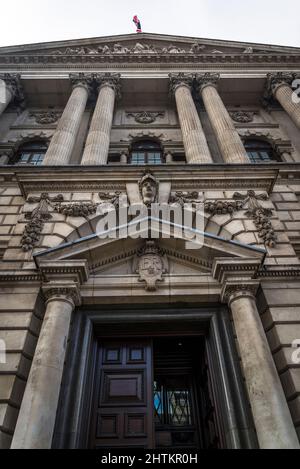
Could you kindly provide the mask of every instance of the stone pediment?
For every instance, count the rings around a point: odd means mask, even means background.
[[[138,35],[134,34],[117,36],[101,37],[97,38],[43,43],[20,46],[4,47],[0,48],[0,55],[29,55],[42,56],[46,55],[57,56],[88,56],[92,57],[123,56],[134,57],[142,55],[150,56],[157,55],[178,56],[221,55],[278,54],[300,54],[300,48],[290,47],[285,47],[230,41],[164,35],[144,33]]]

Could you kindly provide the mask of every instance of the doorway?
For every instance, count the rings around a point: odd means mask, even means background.
[[[74,312],[52,447],[57,448],[166,448],[171,447],[180,448],[257,448],[257,440],[227,309],[223,307],[196,307],[178,306],[174,308],[151,305],[124,307],[116,306],[79,309]],[[158,391],[162,397],[164,410],[157,409]]]
[[[209,371],[205,354],[205,336],[191,337],[174,336],[138,340],[125,338],[124,339],[99,341],[98,352],[96,385],[95,389],[91,435],[91,447],[96,449],[121,448],[151,448],[160,449],[195,450],[213,448],[222,448],[222,433],[209,375]]]

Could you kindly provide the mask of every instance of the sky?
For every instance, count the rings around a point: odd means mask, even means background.
[[[292,46],[300,46],[300,5],[299,0],[147,0],[13,0],[7,1],[2,0],[0,6],[0,46],[83,38],[122,34],[135,33],[135,28],[132,19],[135,14],[139,15],[144,32],[199,37]]]

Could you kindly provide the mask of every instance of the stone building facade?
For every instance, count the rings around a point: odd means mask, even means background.
[[[300,358],[297,348],[300,342],[300,106],[296,88],[300,73],[300,49],[294,48],[142,33],[138,34],[0,48],[0,78],[5,85],[5,99],[0,100],[0,343],[3,350],[0,366],[0,448],[25,448],[299,448],[300,424]],[[102,218],[99,208],[106,202],[118,208],[120,195],[127,198],[130,208],[141,202],[151,202],[202,205],[204,222],[203,245],[198,249],[186,247],[190,232],[171,222],[159,222],[142,237],[123,236],[103,237],[98,228]],[[126,227],[118,217],[117,234]],[[144,221],[153,220],[147,211]]]

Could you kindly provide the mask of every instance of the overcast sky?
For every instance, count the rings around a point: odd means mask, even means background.
[[[132,18],[135,13],[141,18],[143,31],[154,33],[193,36],[205,38],[223,39],[283,45],[300,46],[300,4],[298,0],[137,0],[1,0],[0,13],[0,46],[30,43],[134,33],[135,29]]]

